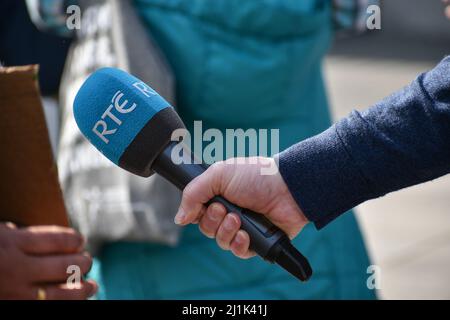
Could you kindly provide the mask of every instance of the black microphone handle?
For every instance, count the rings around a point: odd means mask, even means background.
[[[280,229],[267,219],[264,215],[256,213],[250,210],[242,208],[232,203],[220,196],[216,196],[207,203],[218,202],[225,206],[228,212],[232,212],[237,214],[241,221],[241,229],[245,230],[250,235],[250,248],[265,260],[274,263],[278,253],[274,246],[277,242],[289,240],[286,234]],[[153,163],[152,168],[156,173],[160,174],[181,190],[183,190],[188,183],[205,171],[207,167],[203,164],[195,164],[192,155],[190,155],[190,163],[175,164],[171,159],[172,150],[179,142],[171,142]]]

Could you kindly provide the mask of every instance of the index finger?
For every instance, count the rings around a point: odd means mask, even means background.
[[[33,226],[28,228],[19,229],[17,234],[19,246],[25,253],[35,255],[66,253],[73,253],[78,252],[83,248],[83,237],[73,229],[56,226]]]

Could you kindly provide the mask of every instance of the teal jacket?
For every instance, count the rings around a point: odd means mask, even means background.
[[[321,64],[333,35],[331,1],[309,0],[210,0],[135,0],[135,4],[144,22],[165,54],[175,73],[177,80],[177,109],[188,126],[192,126],[193,120],[202,120],[204,128],[280,128],[281,149],[326,129],[331,124],[323,80]],[[195,225],[186,227],[178,246],[172,247],[146,243],[112,243],[105,246],[98,258],[92,274],[101,284],[100,298],[121,299],[328,299],[354,298],[369,299],[376,297],[367,287],[367,269],[370,264],[358,226],[353,214],[346,214],[319,232],[310,224],[293,243],[309,258],[315,273],[309,282],[301,283],[280,268],[256,258],[245,260],[236,259],[231,253],[220,250],[214,241],[202,236]]]

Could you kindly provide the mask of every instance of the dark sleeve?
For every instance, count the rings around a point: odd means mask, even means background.
[[[320,134],[297,144],[277,155],[280,172],[297,202],[309,220],[315,223],[316,227],[320,229],[346,211],[367,200],[379,197],[396,190],[437,178],[450,172],[450,57],[446,57],[435,69],[421,75],[410,85],[361,113],[354,111],[347,117]]]

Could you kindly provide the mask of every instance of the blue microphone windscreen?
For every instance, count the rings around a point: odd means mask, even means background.
[[[82,132],[92,144],[114,163],[119,165],[119,161],[122,155],[138,134],[157,113],[166,108],[171,108],[170,104],[152,89],[140,80],[123,71],[112,68],[102,68],[91,74],[81,87],[74,100],[74,116],[77,124]]]

